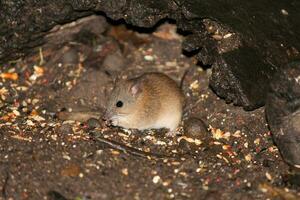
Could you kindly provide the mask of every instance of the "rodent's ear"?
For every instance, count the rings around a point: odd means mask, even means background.
[[[141,84],[138,82],[133,82],[132,86],[130,87],[130,91],[133,96],[135,96],[139,94],[142,90],[141,88]]]

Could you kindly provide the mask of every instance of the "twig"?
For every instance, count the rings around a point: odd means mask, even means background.
[[[170,156],[158,154],[142,151],[140,150],[126,145],[112,140],[106,139],[100,136],[93,136],[92,138],[101,143],[103,143],[109,146],[114,149],[136,156],[142,157],[145,158],[153,157],[157,159],[160,159],[171,158]]]
[[[42,48],[39,48],[39,54],[40,60],[39,64],[40,66],[44,64],[44,58],[42,50]]]

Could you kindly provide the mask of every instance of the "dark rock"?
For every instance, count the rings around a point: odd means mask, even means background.
[[[84,16],[99,12],[103,13],[114,20],[124,19],[127,23],[137,26],[150,28],[154,26],[158,21],[167,17],[176,20],[178,27],[185,33],[189,34],[183,46],[184,50],[197,53],[197,57],[201,63],[214,66],[210,84],[214,91],[228,102],[233,102],[249,110],[256,108],[264,104],[270,80],[274,73],[281,66],[293,59],[299,57],[300,45],[300,2],[296,0],[286,1],[257,0],[241,3],[237,0],[223,1],[175,1],[163,0],[158,2],[142,0],[128,1],[110,0],[112,1],[82,0],[51,1],[47,2],[30,0],[26,1],[16,0],[9,0],[0,2],[0,61],[3,62],[8,59],[14,59],[23,55],[33,47],[40,45],[44,42],[43,36],[55,25],[67,23]]]
[[[93,15],[79,19],[74,22],[63,25],[56,26],[51,29],[45,38],[45,43],[42,47],[55,47],[65,45],[72,46],[72,48],[76,48],[78,45],[78,43],[88,46],[93,46],[103,41],[103,33],[108,29],[108,24],[104,16],[96,15]]]
[[[99,37],[100,36],[102,35],[98,35],[94,33],[89,30],[84,29],[82,30],[74,36],[75,41],[80,42],[78,43],[84,44],[89,46],[93,46],[96,43],[98,43]]]
[[[65,124],[61,125],[58,129],[58,132],[61,134],[73,134],[74,133],[71,125],[69,124]]]
[[[184,122],[184,135],[186,135],[188,137],[196,138],[201,140],[206,139],[210,136],[209,135],[207,128],[207,125],[200,119],[194,117],[192,117],[187,120],[187,121]]]
[[[108,38],[104,38],[105,40],[94,44],[94,46],[93,51],[88,53],[87,57],[84,62],[84,66],[90,67],[92,68],[99,69],[103,66],[105,67],[103,67],[106,71],[109,67],[113,67],[112,68],[108,70],[113,71],[121,70],[119,68],[123,63],[122,56],[119,45],[116,41],[113,40]],[[104,60],[108,58],[109,59],[120,59],[118,60]],[[117,53],[119,50],[119,54]]]
[[[271,84],[271,91],[268,95],[266,106],[266,114],[269,125],[272,132],[273,138],[281,153],[283,158],[287,163],[296,167],[300,168],[300,62],[295,62],[290,64],[276,74]]]
[[[300,187],[300,174],[299,173],[297,174],[292,174],[287,177],[287,182],[292,185]]]
[[[104,60],[102,66],[103,64],[104,69],[109,72],[115,72],[123,70],[126,66],[125,65],[125,59],[120,50],[116,50],[116,51],[106,56]]]
[[[225,99],[227,103],[232,102],[236,105],[241,105],[247,110],[251,110],[260,106],[263,106],[265,102],[265,97],[269,88],[269,81],[273,75],[273,74],[276,69],[272,66],[264,63],[263,58],[254,49],[247,47],[242,47],[237,50],[234,50],[223,54],[221,58],[217,58],[213,66],[212,70],[212,74],[210,78],[210,84],[212,88],[217,94]],[[239,66],[243,66],[244,68],[242,71]]]
[[[75,50],[77,49],[72,48],[70,49],[64,53],[62,59],[62,63],[66,65],[73,65],[78,63],[79,61],[79,56],[77,51]]]
[[[96,109],[97,108],[105,108],[106,100],[107,97],[102,94],[106,94],[106,90],[107,90],[106,86],[109,87],[112,83],[112,82],[108,75],[103,72],[99,70],[90,69],[80,77],[80,84],[78,84],[69,91],[67,92],[64,90],[58,91],[57,98],[58,96],[56,103],[61,105],[61,107],[72,108],[73,112],[66,115],[69,115],[60,119],[67,120],[74,120],[84,122],[92,117],[98,118],[99,113],[91,111],[92,112],[88,111],[92,108]]]
[[[81,30],[85,30],[96,35],[96,36],[97,37],[92,39],[96,39],[102,34],[106,31],[107,31],[108,27],[109,27],[107,22],[105,18],[101,16],[95,15],[92,16],[91,15],[87,21],[88,22],[83,22],[81,29]]]
[[[233,102],[237,105],[241,105],[245,108],[249,110],[256,108],[264,104],[270,80],[275,72],[279,67],[295,57],[299,57],[299,50],[300,46],[299,37],[299,23],[290,18],[300,15],[296,10],[300,8],[298,2],[294,1],[287,4],[283,4],[279,1],[273,2],[266,0],[265,1],[246,3],[235,7],[236,1],[221,1],[205,2],[204,5],[196,1],[189,1],[182,5],[191,17],[188,25],[184,24],[183,27],[190,30],[197,22],[194,17],[209,18],[208,16],[213,16],[213,22],[209,21],[205,27],[201,28],[197,31],[193,28],[193,35],[189,37],[188,44],[192,43],[187,50],[194,50],[199,49],[198,58],[205,64],[213,64],[213,72],[210,83],[215,92],[222,97],[228,102]],[[231,48],[224,48],[222,42],[229,39],[234,36],[236,37]],[[220,30],[217,36],[215,31],[210,31],[210,29]],[[214,41],[208,40],[209,36],[213,36]],[[276,26],[276,33],[270,31]],[[259,5],[254,10],[251,5]],[[229,34],[230,37],[224,37]],[[247,9],[247,12],[242,11]],[[207,40],[201,43],[202,40]]]
[[[63,195],[56,191],[49,191],[47,194],[48,199],[53,200],[67,200],[67,198],[63,196]]]

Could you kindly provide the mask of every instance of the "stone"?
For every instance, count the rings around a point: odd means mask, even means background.
[[[266,106],[265,110],[267,119],[271,130],[274,141],[278,147],[283,158],[287,163],[295,167],[300,168],[300,61],[291,63],[284,68],[275,75],[273,80],[271,83],[271,90],[268,95],[267,100]]]
[[[184,122],[184,135],[188,137],[194,138],[202,140],[209,138],[209,133],[207,129],[207,125],[200,119],[195,117],[192,117],[188,119]]]
[[[92,118],[91,118],[87,120],[87,124],[90,129],[93,129],[101,127],[101,125],[98,119]]]

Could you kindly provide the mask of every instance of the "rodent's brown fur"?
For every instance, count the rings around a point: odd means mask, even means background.
[[[174,126],[171,121],[174,117],[181,118],[182,113],[182,109],[184,101],[184,97],[180,89],[177,85],[175,81],[163,74],[154,72],[152,73],[148,73],[136,78],[128,80],[127,84],[131,85],[136,83],[139,85],[140,93],[137,97],[135,102],[134,109],[131,110],[130,121],[130,125],[124,128],[136,128],[141,129],[154,128],[162,126],[170,124],[171,127],[165,127],[167,128],[174,129],[175,124],[177,126],[179,122],[174,122]]]
[[[156,73],[152,72],[145,75],[141,77],[138,77],[136,81],[142,81],[142,93],[141,97],[137,101],[138,105],[136,106],[145,108],[140,110],[138,117],[149,120],[155,120],[160,113],[152,111],[156,110],[160,110],[164,107],[170,106],[170,102],[164,102],[163,100],[168,98],[170,99],[174,95],[169,94],[177,94],[180,99],[182,104],[184,100],[183,95],[180,91],[176,83],[166,75],[160,73]],[[159,99],[156,97],[160,97]]]

